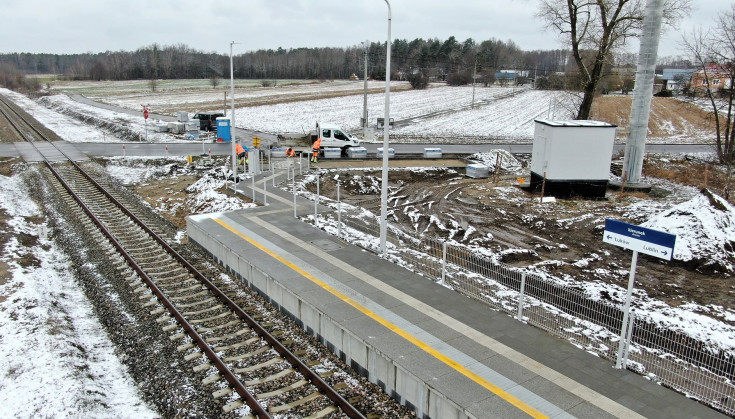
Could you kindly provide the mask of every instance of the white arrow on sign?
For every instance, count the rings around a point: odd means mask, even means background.
[[[646,241],[640,240],[605,230],[603,239],[604,243],[608,243],[653,256],[668,260],[671,260],[673,252],[672,248],[667,247]]]

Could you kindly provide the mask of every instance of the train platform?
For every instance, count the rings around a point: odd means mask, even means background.
[[[314,214],[314,202],[298,197],[295,206],[293,195],[286,190],[272,188],[273,176],[285,177],[285,170],[274,175],[267,173],[255,177],[255,186],[248,180],[239,184],[237,192],[267,204],[252,209],[213,214],[194,215],[187,218],[188,239],[201,246],[245,283],[265,296],[276,306],[317,337],[351,366],[404,404],[414,409],[418,417],[445,418],[510,418],[521,417],[590,418],[620,417],[629,418],[719,418],[725,416],[714,410],[632,372],[614,368],[614,364],[470,299],[299,220],[294,215]]]

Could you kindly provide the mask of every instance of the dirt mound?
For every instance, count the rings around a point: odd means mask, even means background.
[[[707,189],[703,189],[701,194],[666,211],[647,221],[643,226],[665,231],[677,235],[674,253],[674,259],[683,262],[692,269],[702,272],[722,272],[735,273],[735,208],[722,198],[714,194]]]

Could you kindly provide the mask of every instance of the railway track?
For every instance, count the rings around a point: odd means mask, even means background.
[[[125,197],[98,181],[75,162],[52,163],[46,159],[44,164],[53,177],[53,187],[78,219],[82,221],[99,246],[98,251],[105,253],[126,281],[139,300],[181,354],[221,406],[223,411],[237,416],[264,417],[283,415],[290,417],[355,417],[378,416],[357,409],[353,403],[364,402],[365,390],[344,383],[347,375],[329,362],[325,363],[317,351],[304,345],[306,338],[294,335],[270,314],[267,308],[243,299],[232,298],[206,277],[171,246],[161,228],[150,226],[125,205]],[[46,141],[46,136],[18,113],[0,96],[0,111],[23,138],[32,144],[38,141]]]

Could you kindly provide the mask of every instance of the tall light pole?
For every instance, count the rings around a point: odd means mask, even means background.
[[[236,192],[237,184],[237,165],[235,143],[236,145],[235,128],[235,106],[234,83],[233,51],[233,45],[238,43],[232,41],[230,44],[230,65],[231,87],[231,122],[230,126],[231,134],[231,154],[232,160],[233,182],[233,191]]]
[[[390,121],[389,117],[390,99],[390,69],[391,47],[391,7],[389,1],[385,0],[388,7],[388,24],[387,47],[385,86],[385,104],[384,123],[383,146],[382,181],[381,196],[381,213],[380,236],[380,246],[383,257],[387,256],[386,240],[387,232],[387,202],[388,180],[389,129]]]
[[[367,109],[367,57],[369,42],[368,40],[363,43],[364,63],[364,87],[363,110],[363,121],[362,125],[363,131],[363,139],[366,139],[368,122],[367,119],[368,118]]]

